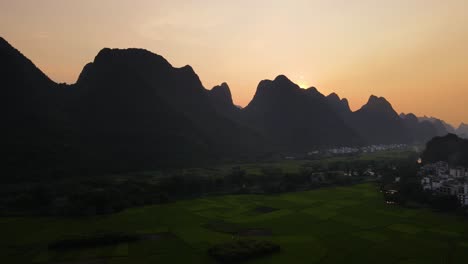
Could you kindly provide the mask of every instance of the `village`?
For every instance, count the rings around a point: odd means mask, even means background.
[[[405,150],[410,148],[407,144],[392,144],[388,145],[380,144],[378,145],[372,145],[360,147],[356,147],[348,146],[331,148],[320,150],[313,150],[306,153],[306,156],[302,157],[305,159],[312,157],[316,157],[318,156],[322,157],[324,156],[347,155],[372,153],[384,151],[399,150]],[[288,156],[284,159],[296,159],[298,157]]]
[[[450,167],[448,163],[443,161],[440,161],[435,163],[427,164],[421,167],[417,175],[421,177],[421,184],[423,189],[441,195],[450,195],[458,197],[461,205],[466,207],[468,204],[468,168],[457,166],[459,167]]]

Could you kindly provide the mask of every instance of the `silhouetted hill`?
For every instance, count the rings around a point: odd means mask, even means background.
[[[206,159],[247,156],[253,152],[262,150],[260,141],[253,133],[240,127],[234,122],[218,114],[212,105],[209,96],[198,77],[190,66],[179,68],[172,67],[163,57],[141,49],[103,49],[96,57],[93,63],[86,65],[75,87],[76,95],[76,108],[71,111],[86,141],[85,148],[96,148],[93,159],[107,167],[119,160],[119,165],[131,168],[157,166],[190,162],[196,163]]]
[[[351,111],[349,104],[346,98],[341,99],[336,93],[332,93],[326,97],[330,105],[343,119],[350,127],[357,131],[364,141],[368,144],[395,143],[423,143],[436,136],[441,134],[437,133],[435,125],[428,121],[420,121],[415,115],[411,114],[406,115],[402,114],[398,116],[390,104],[386,99],[381,97],[371,96],[366,104],[362,108],[355,112]],[[375,127],[375,124],[379,124],[381,129]],[[386,129],[391,128],[393,132]],[[379,123],[374,122],[377,120]]]
[[[212,89],[208,91],[208,94],[212,104],[216,111],[221,115],[229,118],[233,120],[239,120],[240,110],[237,106],[234,105],[232,98],[231,92],[229,87],[226,83],[222,83],[221,85],[213,87]]]
[[[248,125],[258,131],[272,142],[273,145],[283,150],[309,150],[319,146],[344,145],[350,145],[359,143],[359,139],[355,132],[347,126],[339,115],[329,105],[326,98],[314,88],[302,89],[297,85],[290,81],[286,76],[281,75],[272,80],[264,80],[259,83],[257,90],[253,99],[242,111],[243,118]]]
[[[446,129],[448,133],[456,133],[456,129],[451,125],[447,123],[443,120],[440,120]]]
[[[457,129],[456,132],[459,136],[466,138],[468,138],[468,125],[463,123],[461,123]]]
[[[162,57],[142,49],[102,49],[93,61],[85,66],[76,84],[70,86],[55,84],[25,57],[1,38],[0,45],[0,80],[2,84],[2,120],[5,125],[5,137],[1,139],[2,152],[9,157],[2,164],[4,169],[15,169],[18,175],[54,175],[74,173],[81,174],[104,171],[143,170],[168,166],[177,166],[229,159],[240,159],[260,153],[268,149],[257,134],[217,112],[208,93],[191,67],[174,68]]]
[[[405,114],[401,113],[400,116],[402,118],[403,122],[411,135],[413,142],[418,143],[424,143],[433,138],[434,137],[439,135],[435,126],[429,121],[420,121],[413,113]]]
[[[399,116],[392,107],[390,103],[384,97],[377,97],[372,95],[364,106],[360,109],[353,113],[352,121],[354,125],[355,130],[366,140],[368,144],[380,144],[403,143],[408,143],[412,141],[410,133]]]
[[[53,173],[61,167],[63,162],[62,156],[56,155],[57,152],[65,152],[68,132],[66,116],[63,111],[61,101],[66,91],[65,87],[58,85],[52,81],[43,73],[28,59],[6,41],[0,37],[0,80],[2,91],[0,98],[0,115],[2,122],[2,137],[0,141],[2,156],[7,157],[2,163],[3,171],[10,171],[8,177],[14,177],[25,173],[33,174],[41,168],[45,168],[49,173]]]
[[[456,134],[449,134],[443,137],[436,137],[427,143],[425,151],[423,153],[422,158],[425,163],[431,163],[439,161],[444,161],[448,162],[453,166],[458,166],[460,165],[468,167],[468,140],[459,138]]]
[[[327,98],[331,107],[337,112],[346,117],[352,112],[349,106],[348,100],[346,98],[340,99],[340,97],[335,93],[331,93],[331,94],[327,96]]]
[[[51,113],[55,111],[57,106],[57,100],[59,95],[58,86],[43,73],[28,59],[2,38],[0,38],[0,78],[2,85],[1,107],[7,111],[2,113],[11,112],[6,118],[11,117],[10,121],[25,122],[43,122],[45,118],[49,119]],[[22,118],[18,118],[19,113]]]
[[[282,74],[273,80],[264,80],[259,83],[255,96],[246,108],[240,109],[234,105],[229,87],[224,83],[207,91],[194,71],[190,66],[175,68],[163,57],[142,49],[102,49],[92,63],[86,64],[75,85],[58,84],[52,81],[29,60],[0,37],[0,82],[2,86],[2,94],[0,98],[1,116],[4,127],[4,137],[0,140],[2,153],[9,157],[1,163],[6,170],[15,169],[16,175],[63,175],[72,172],[79,174],[100,171],[144,170],[169,166],[179,166],[232,159],[236,160],[253,157],[273,150],[287,152],[308,151],[319,147],[412,142],[416,139],[423,140],[435,133],[439,135],[448,129],[445,123],[437,119],[420,122],[414,115],[398,116],[390,104],[383,98],[371,96],[367,104],[354,113],[350,110],[347,100],[333,93],[326,97],[314,88],[302,89]]]
[[[453,134],[455,133],[455,129],[444,121],[440,119],[433,117],[429,117],[423,116],[425,117],[419,117],[418,119],[421,121],[428,121],[432,123],[436,129],[437,131],[437,135],[442,136],[444,136],[449,133]]]

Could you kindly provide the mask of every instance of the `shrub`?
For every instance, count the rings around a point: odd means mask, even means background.
[[[110,234],[105,234],[94,236],[87,236],[79,237],[57,241],[49,245],[49,249],[56,250],[65,250],[85,248],[92,248],[106,246],[115,245],[123,243],[134,242],[140,240],[139,236],[135,235],[116,233],[108,233]]]
[[[234,241],[213,246],[208,250],[208,254],[212,257],[218,261],[222,263],[234,263],[260,257],[274,253],[280,251],[280,246],[271,242],[267,241],[246,239],[242,239]]]

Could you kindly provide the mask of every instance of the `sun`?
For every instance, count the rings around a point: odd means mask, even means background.
[[[304,75],[301,72],[301,74],[297,76],[296,81],[297,79],[297,83],[300,88],[305,89],[309,87],[309,85],[305,79]]]
[[[305,89],[309,87],[307,83],[302,81],[303,82],[299,82],[298,84],[300,88]]]

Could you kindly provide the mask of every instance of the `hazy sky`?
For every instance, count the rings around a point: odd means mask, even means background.
[[[244,106],[250,101],[260,80],[271,79],[282,73],[303,87],[316,86],[324,95],[333,92],[349,99],[352,108],[356,109],[366,102],[370,94],[386,97],[398,112],[413,112],[418,115],[430,115],[442,118],[455,125],[463,121],[468,123],[468,0],[462,0],[304,0],[274,1],[237,0],[233,1],[209,0],[177,1],[173,0],[87,0],[74,1],[54,0],[0,0],[0,35],[21,51],[56,82],[74,83],[84,65],[92,60],[102,47],[120,48],[135,47],[144,48],[163,56],[175,66],[192,65],[207,89],[223,82],[230,84],[235,103]]]

